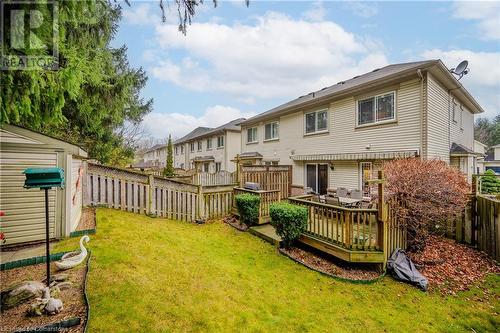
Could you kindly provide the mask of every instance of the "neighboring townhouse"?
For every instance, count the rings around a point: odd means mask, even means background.
[[[500,175],[500,144],[497,145],[493,146],[489,149],[489,150],[485,158],[481,160],[478,161],[478,173],[483,173],[488,170],[493,170],[495,173]]]
[[[223,170],[231,172],[236,171],[236,165],[232,160],[240,153],[241,145],[241,129],[240,124],[245,118],[239,118],[216,128],[199,127],[183,137],[174,142],[174,167],[187,170],[195,168],[198,170],[211,173]]]
[[[157,144],[152,147],[144,151],[142,164],[141,161],[133,166],[135,167],[144,169],[155,168],[164,168],[166,165],[166,156],[167,144]]]
[[[483,112],[481,107],[461,84],[449,71],[440,60],[433,60],[390,65],[305,95],[242,122],[242,137],[241,156],[252,156],[245,160],[258,164],[285,164],[293,166],[293,189],[295,194],[302,192],[305,186],[324,194],[328,188],[346,187],[363,189],[366,194],[369,190],[367,180],[372,179],[384,160],[417,156],[427,159],[439,158],[461,169],[470,180],[474,172],[476,156],[473,135],[474,114]]]

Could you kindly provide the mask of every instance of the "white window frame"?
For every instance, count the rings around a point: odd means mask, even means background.
[[[459,122],[457,120],[458,116],[457,118],[458,105],[456,101],[454,99],[452,102],[452,121],[455,123]]]
[[[199,152],[203,151],[202,150],[203,143],[202,140],[198,140],[197,143],[197,151]]]
[[[395,122],[397,121],[397,95],[395,90],[389,91],[375,95],[359,98],[356,101],[356,127],[364,127],[377,125]],[[383,96],[393,94],[393,106],[394,110],[392,119],[377,120],[377,98]],[[374,105],[375,121],[370,123],[359,124],[360,117],[359,116],[359,103],[370,99],[374,99]]]
[[[223,148],[225,144],[225,142],[224,135],[220,135],[222,136],[218,136],[217,139],[217,148],[220,149],[218,148]],[[222,145],[220,145],[220,140],[218,139],[222,138]]]
[[[279,140],[279,121],[272,121],[265,124],[264,125],[264,142],[271,141]],[[277,127],[276,133],[277,131],[277,135],[276,137],[266,138],[266,127],[267,125],[271,125],[276,124],[276,129]],[[271,128],[271,135],[272,133],[272,126]]]
[[[304,113],[304,135],[310,135],[323,133],[327,133],[329,130],[329,112],[328,108],[324,108],[326,109],[315,110],[317,111],[308,112]],[[324,113],[322,112],[326,113],[327,117],[326,119],[327,125],[325,129],[318,130],[318,113]],[[309,114],[315,114],[315,127],[314,131],[310,132],[307,132],[307,115],[311,115]]]
[[[220,172],[222,169],[222,163],[220,162],[215,162],[215,172]]]
[[[212,150],[213,144],[212,138],[208,138],[207,140],[206,138],[206,150],[209,151],[207,150]],[[210,146],[209,144],[210,142]]]
[[[363,161],[359,162],[359,188],[362,192],[364,196],[363,189],[363,185],[364,187],[363,180],[363,164],[365,164],[370,165],[370,169],[373,177],[373,174],[374,168],[373,162],[367,161]]]
[[[180,146],[181,150],[180,148],[180,153],[181,155],[184,154],[184,145],[182,145]]]
[[[190,152],[194,152],[195,150],[195,144],[196,143],[192,142],[190,144]]]
[[[247,128],[247,137],[246,135],[247,144],[258,143],[258,127],[250,127],[252,128]],[[255,130],[255,139],[252,141],[248,141],[248,135],[249,131],[253,130],[251,131]]]
[[[179,149],[178,148],[180,147],[176,146],[175,147],[175,155],[179,155]]]

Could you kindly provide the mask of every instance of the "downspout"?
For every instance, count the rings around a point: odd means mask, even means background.
[[[423,151],[424,143],[424,100],[423,102],[424,94],[424,78],[421,69],[417,69],[417,73],[420,79],[420,155],[421,159],[424,158],[424,150]],[[425,152],[426,155],[428,153],[426,152]]]

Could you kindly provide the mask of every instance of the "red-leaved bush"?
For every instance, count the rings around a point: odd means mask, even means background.
[[[423,250],[430,231],[447,220],[455,217],[462,213],[467,203],[470,187],[461,171],[439,160],[422,160],[418,158],[401,159],[384,162],[382,167],[385,179],[386,199],[392,203],[397,217],[406,224],[408,236],[408,250],[416,252]]]

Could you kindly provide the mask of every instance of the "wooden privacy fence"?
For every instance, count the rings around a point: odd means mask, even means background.
[[[232,197],[232,187],[205,187],[173,181],[169,179],[126,170],[93,164],[89,164],[84,186],[84,205],[107,205],[108,207],[143,214],[148,214],[191,222],[200,219],[220,217],[229,213],[231,209]]]
[[[262,190],[270,191],[271,190],[279,190],[281,194],[281,198],[284,199],[289,197],[291,193],[292,175],[292,165],[253,165],[249,166],[241,165],[239,172],[239,182],[240,186],[244,186],[245,182],[252,182],[259,183]]]
[[[474,211],[473,222],[476,226],[473,230],[473,239],[478,249],[485,252],[497,261],[500,261],[500,200],[483,195],[478,194],[473,201]]]
[[[270,218],[269,209],[272,203],[281,201],[281,192],[278,190],[260,190],[256,191],[242,188],[233,188],[233,195],[235,196],[239,194],[249,193],[250,194],[259,196],[260,198],[259,215],[258,224],[261,224],[270,222]],[[234,208],[233,212],[237,214],[237,211],[235,202],[233,199],[233,208]]]
[[[237,183],[237,177],[235,172],[232,173],[224,170],[215,173],[201,172],[197,173],[192,176],[192,184],[205,186],[236,185]]]

